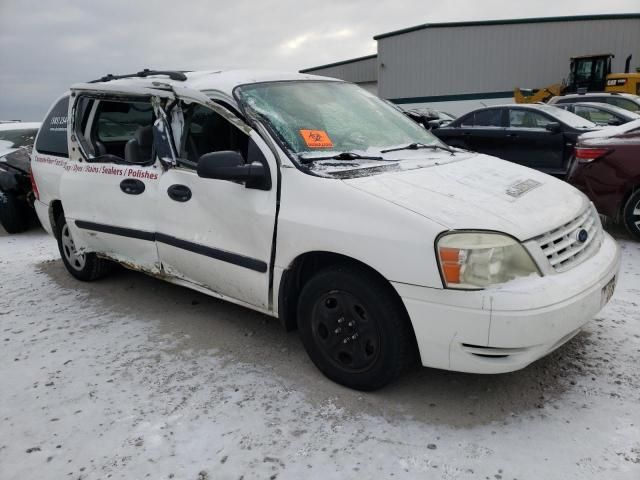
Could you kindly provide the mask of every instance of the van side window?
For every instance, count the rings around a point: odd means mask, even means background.
[[[180,157],[195,165],[200,157],[206,153],[229,150],[241,153],[243,157],[247,159],[248,141],[249,137],[216,112],[201,105],[194,104],[185,111],[185,133],[183,137],[183,144]]]
[[[68,158],[67,131],[67,121],[69,97],[65,95],[53,108],[42,124],[37,138],[36,149],[40,153]]]
[[[101,101],[98,107],[92,130],[92,143],[96,146],[96,155],[109,154],[114,155],[123,159],[129,163],[145,163],[151,160],[153,140],[153,133],[152,128],[154,117],[152,106],[145,102],[131,102]]]

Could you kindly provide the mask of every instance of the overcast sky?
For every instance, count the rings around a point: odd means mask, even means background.
[[[112,0],[105,2],[78,0],[33,1],[27,0],[0,0],[0,119],[41,120],[52,101],[73,83],[93,79],[108,73],[131,73],[146,67],[189,70],[200,69],[246,67],[296,71],[303,68],[376,53],[376,42],[371,38],[377,34],[429,22],[458,21],[607,13],[630,13],[640,11],[638,0],[583,1],[531,0],[524,1],[422,0],[327,0],[304,2],[297,0],[246,1],[190,0]]]

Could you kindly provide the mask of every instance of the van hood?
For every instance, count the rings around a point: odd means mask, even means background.
[[[384,173],[377,175],[343,180],[347,185],[405,208],[441,224],[446,229],[478,229],[504,232],[524,241],[544,233],[572,220],[588,205],[588,199],[579,191],[566,183],[551,176],[516,164],[485,155],[475,154],[463,159],[430,167]]]

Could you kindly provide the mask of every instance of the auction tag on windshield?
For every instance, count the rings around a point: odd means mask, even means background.
[[[313,148],[332,148],[333,144],[327,133],[323,130],[316,130],[300,129],[299,131],[305,142],[308,147]]]

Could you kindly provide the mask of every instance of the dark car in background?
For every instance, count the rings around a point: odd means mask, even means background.
[[[431,131],[449,145],[494,156],[555,175],[566,175],[573,153],[573,148],[579,136],[584,133],[599,128],[596,124],[565,110],[543,104],[511,104],[481,108],[473,111],[457,119],[446,126]]]
[[[0,125],[0,222],[8,233],[18,233],[26,230],[34,217],[32,185],[30,177],[30,156],[33,143],[39,127],[40,123],[4,122]]]
[[[556,104],[557,108],[562,108],[568,111],[584,118],[598,125],[607,126],[615,126],[624,124],[636,120],[640,119],[640,114],[631,111],[611,104],[591,102],[582,102],[578,103]]]
[[[623,223],[629,232],[635,239],[640,240],[640,119],[621,126],[586,134],[579,139],[575,149],[576,160],[566,180],[584,192],[593,202],[600,213]]]

